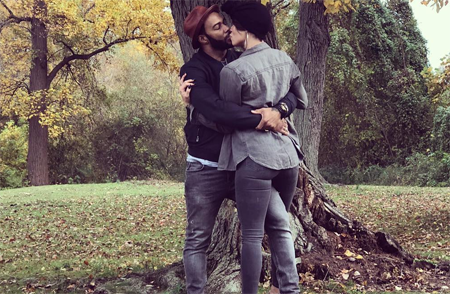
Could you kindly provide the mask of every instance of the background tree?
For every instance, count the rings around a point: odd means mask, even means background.
[[[357,4],[353,1],[347,0],[337,0],[311,1],[308,0],[304,1],[300,1],[299,12],[299,31],[297,43],[297,63],[304,76],[305,87],[309,97],[311,107],[309,111],[302,112],[294,121],[303,141],[301,142],[306,154],[306,158],[305,162],[312,172],[320,178],[321,177],[318,171],[318,159],[320,140],[321,126],[323,114],[324,86],[326,62],[326,56],[330,42],[329,23],[329,15],[354,10]],[[444,6],[448,4],[448,1],[436,0],[430,1],[423,1],[423,4],[433,6],[439,11]]]
[[[320,150],[320,167],[336,165],[342,168],[367,167],[373,165],[385,166],[395,163],[402,165],[413,152],[426,150],[424,139],[428,137],[432,126],[432,113],[425,83],[421,73],[427,65],[426,44],[418,29],[407,1],[391,1],[386,5],[378,1],[360,1],[356,11],[351,14],[335,16],[331,20],[331,42],[327,60],[324,119]]]
[[[50,139],[50,183],[80,183],[133,180],[162,179],[183,180],[184,174],[186,145],[183,132],[185,110],[177,89],[178,81],[171,70],[158,70],[160,60],[148,52],[147,48],[140,41],[133,41],[95,58],[97,65],[83,81],[83,92],[79,96],[86,96],[84,107],[90,110],[86,119],[72,118],[67,121],[70,125],[60,137]],[[170,50],[175,52],[176,48]]]
[[[73,89],[77,87],[77,77],[89,63],[84,62],[100,53],[107,51],[115,45],[122,44],[131,40],[142,40],[155,55],[169,63],[172,58],[165,49],[168,41],[173,37],[173,31],[165,24],[170,23],[170,16],[164,1],[133,0],[129,1],[107,0],[89,1],[41,0],[0,0],[0,41],[4,46],[0,56],[3,69],[0,75],[0,98],[3,114],[12,116],[16,115],[29,120],[29,145],[27,163],[29,180],[32,185],[43,185],[49,183],[48,159],[48,135],[56,137],[63,131],[60,125],[70,117],[86,111],[72,94]]]

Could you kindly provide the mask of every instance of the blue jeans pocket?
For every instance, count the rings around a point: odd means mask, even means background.
[[[197,161],[193,161],[195,162],[187,162],[186,172],[193,172],[200,171],[204,169],[204,165],[201,163]]]

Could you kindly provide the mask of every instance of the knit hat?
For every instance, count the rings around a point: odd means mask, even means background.
[[[258,2],[248,2],[234,1],[230,0],[221,5],[221,10],[225,12],[230,16],[233,21],[237,21],[244,29],[251,33],[255,34],[256,37],[262,39],[266,36],[269,31],[271,27],[271,18],[270,14],[268,10],[265,6]]]

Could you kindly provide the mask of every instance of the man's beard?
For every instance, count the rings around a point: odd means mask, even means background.
[[[208,39],[211,45],[211,47],[217,50],[226,50],[231,48],[234,46],[230,43],[232,42],[228,43],[227,41],[229,38],[229,33],[228,36],[223,40],[219,40],[215,39],[207,34],[206,32],[205,35]]]

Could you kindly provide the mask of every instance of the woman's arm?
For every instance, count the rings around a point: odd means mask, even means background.
[[[222,69],[220,76],[220,96],[222,100],[235,103],[241,106],[242,102],[241,92],[243,83],[240,78],[234,70],[227,66]]]

